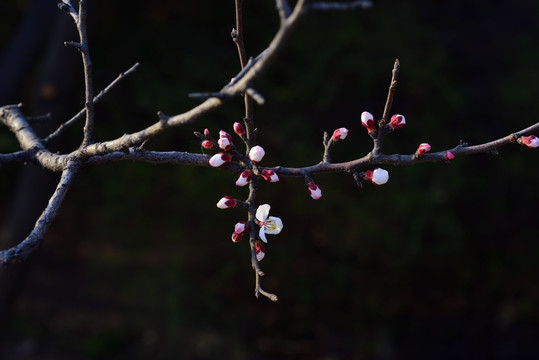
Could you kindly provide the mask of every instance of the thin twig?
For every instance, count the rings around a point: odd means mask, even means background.
[[[86,109],[84,108],[67,121],[59,126],[55,131],[46,137],[43,141],[46,144],[55,139],[62,134],[64,130],[75,123],[82,118],[86,112]],[[134,72],[138,67],[140,63],[136,63],[130,68],[126,72],[120,73],[116,79],[112,81],[109,85],[99,92],[97,96],[94,97],[93,103],[95,104],[101,101],[101,99],[123,79],[127,76]]]
[[[357,0],[350,2],[335,3],[319,2],[315,2],[309,5],[309,10],[320,10],[324,11],[333,10],[340,10],[345,11],[360,8],[364,9],[372,7],[372,2],[368,0]]]

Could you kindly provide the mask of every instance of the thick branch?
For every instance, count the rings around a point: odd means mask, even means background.
[[[60,180],[56,189],[49,201],[47,206],[37,221],[33,229],[27,238],[11,249],[0,251],[0,263],[4,264],[11,264],[23,261],[33,252],[35,251],[42,241],[52,222],[57,216],[59,208],[63,201],[66,194],[73,182],[78,166],[76,162],[70,162],[62,173]]]

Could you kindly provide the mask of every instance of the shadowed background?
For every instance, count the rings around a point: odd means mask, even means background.
[[[16,281],[1,289],[14,295],[4,303],[9,321],[3,325],[3,358],[10,359],[416,359],[534,359],[539,355],[535,340],[539,334],[539,289],[537,221],[539,215],[537,151],[515,145],[499,149],[499,154],[458,157],[449,164],[426,164],[407,167],[386,166],[391,178],[385,186],[358,188],[349,174],[320,174],[313,178],[323,191],[323,199],[312,201],[302,179],[283,177],[278,184],[261,183],[257,202],[272,204],[272,214],[281,217],[285,227],[279,236],[270,236],[262,266],[264,288],[279,295],[278,303],[253,297],[254,281],[247,241],[230,242],[234,224],[247,216],[243,210],[219,210],[214,205],[224,194],[244,199],[248,190],[234,186],[236,176],[220,170],[121,162],[84,169],[39,251],[22,266]],[[364,109],[381,116],[395,58],[401,61],[401,74],[392,112],[406,115],[407,126],[386,138],[384,152],[412,154],[420,142],[429,142],[434,152],[455,146],[461,139],[475,145],[534,124],[539,110],[539,59],[537,5],[526,1],[456,1],[445,3],[376,1],[368,11],[316,13],[304,19],[279,58],[255,88],[265,96],[267,104],[254,110],[259,142],[267,153],[262,165],[307,166],[322,160],[322,133],[342,126],[351,130],[346,140],[338,143],[331,158],[336,162],[362,157],[373,146],[358,118]],[[141,67],[97,106],[96,139],[101,142],[155,123],[158,109],[172,116],[198,104],[187,93],[218,90],[239,71],[239,60],[229,33],[235,24],[233,1],[192,2],[162,1],[92,2],[89,31],[95,88],[99,90],[137,61]],[[14,86],[2,86],[2,104],[24,102],[28,116],[51,111],[53,121],[63,121],[83,107],[82,67],[74,49],[64,49],[63,41],[76,39],[70,19],[51,0],[33,19],[29,39],[39,39],[33,53],[22,56],[0,81],[26,67]],[[148,149],[201,152],[200,142],[192,135],[193,130],[232,131],[232,123],[243,118],[243,101],[239,99],[185,127],[173,129],[146,144]],[[279,23],[273,2],[245,1],[245,43],[248,56],[255,56],[267,46]],[[4,67],[11,51],[10,42],[36,6],[30,1],[6,1],[0,5],[0,42]],[[12,165],[1,167],[2,231],[18,220],[10,219],[20,168]],[[0,130],[0,150],[5,153],[17,149],[11,133]],[[80,142],[82,123],[57,148],[70,150]],[[49,80],[42,80],[48,63],[61,71]],[[67,54],[50,62],[47,56],[58,51]],[[67,20],[64,32],[56,32],[62,20]],[[50,107],[64,100],[58,112]]]

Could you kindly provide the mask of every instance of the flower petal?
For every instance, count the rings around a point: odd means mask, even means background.
[[[267,239],[265,235],[265,230],[264,226],[262,226],[259,231],[259,236],[262,241],[266,243],[267,243]]]
[[[281,219],[277,217],[269,216],[269,217],[266,221],[263,227],[266,234],[279,234],[283,228],[283,224]]]
[[[258,207],[256,213],[256,219],[263,222],[268,218],[271,207],[269,204],[263,204]]]

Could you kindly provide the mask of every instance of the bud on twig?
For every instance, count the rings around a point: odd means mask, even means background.
[[[279,178],[277,174],[272,170],[264,169],[263,171],[262,169],[261,175],[263,178],[265,180],[269,182],[278,182],[279,180]]]
[[[346,138],[348,134],[348,129],[344,128],[340,128],[335,130],[332,136],[332,140],[335,141],[342,140]]]
[[[222,153],[217,153],[210,158],[209,162],[210,166],[214,167],[218,167],[222,165],[227,162],[229,162],[232,160],[232,156],[230,154]]]
[[[449,151],[447,151],[444,156],[444,159],[447,160],[451,160],[455,158],[455,155],[453,154]]]
[[[375,120],[373,115],[369,112],[365,111],[361,114],[361,120],[362,126],[363,126],[367,129],[369,134],[370,134],[376,130]]]
[[[375,168],[373,171],[369,170],[366,171],[364,176],[365,180],[370,180],[373,184],[378,185],[382,185],[386,183],[389,179],[389,175],[387,171],[383,169],[379,168]]]
[[[539,146],[539,138],[533,135],[529,135],[531,136],[523,136],[518,139],[518,142],[530,148],[535,148]]]
[[[251,172],[250,170],[246,170],[241,173],[236,182],[236,186],[244,186],[248,184],[251,179]]]
[[[391,117],[389,125],[393,130],[398,129],[399,129],[405,126],[406,121],[404,116],[399,114],[396,114]]]
[[[306,184],[308,188],[308,189],[310,192],[310,196],[314,199],[316,200],[321,198],[322,197],[322,193],[320,188],[312,181],[310,181]]]
[[[228,196],[224,196],[226,197],[221,198],[217,204],[217,207],[221,209],[225,209],[232,208],[236,207],[237,203],[237,200]]]
[[[239,136],[242,137],[246,134],[244,127],[239,122],[235,122],[233,125],[234,132]]]
[[[264,149],[260,146],[257,145],[257,146],[252,147],[249,153],[249,158],[254,162],[260,162],[263,158],[265,154],[265,153]]]
[[[426,143],[421,143],[416,151],[414,155],[414,159],[416,159],[422,156],[427,152],[430,151],[431,147],[430,144]]]
[[[265,249],[261,242],[259,241],[257,241],[255,245],[255,251],[257,260],[260,261],[264,258],[265,254]]]

